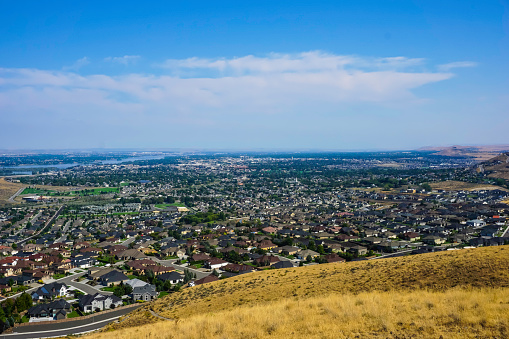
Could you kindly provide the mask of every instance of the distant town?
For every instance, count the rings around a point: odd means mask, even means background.
[[[93,154],[6,154],[0,157],[0,185],[2,201],[0,205],[0,319],[3,331],[22,328],[25,323],[47,323],[125,309],[125,314],[138,305],[187,288],[256,271],[360,260],[381,260],[385,258],[475,247],[509,245],[509,184],[503,171],[509,162],[509,156],[505,153],[483,163],[469,156],[445,156],[429,151],[404,152],[326,153],[185,153],[152,152]]]

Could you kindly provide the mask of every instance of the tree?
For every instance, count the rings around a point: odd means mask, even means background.
[[[425,183],[421,185],[421,188],[427,192],[428,192],[432,191],[432,187],[427,183]]]
[[[18,312],[22,312],[32,307],[33,303],[32,299],[30,295],[26,293],[22,293],[18,298],[17,297],[14,304]]]
[[[315,251],[316,251],[316,244],[314,240],[309,240],[308,249]]]
[[[123,284],[120,284],[114,288],[113,293],[116,296],[120,298],[125,294],[125,290]]]
[[[185,269],[184,272],[184,283],[186,283],[193,279],[193,273],[191,272],[187,269]]]
[[[5,314],[8,318],[11,315],[14,308],[14,302],[12,299],[8,299],[4,301],[2,305],[5,312]]]

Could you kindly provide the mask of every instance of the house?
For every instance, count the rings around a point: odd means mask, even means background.
[[[297,258],[304,260],[308,258],[309,255],[311,258],[315,258],[319,256],[320,254],[314,251],[310,250],[306,249],[308,250],[301,250],[301,251],[297,253]]]
[[[205,261],[204,262],[204,266],[209,269],[218,269],[225,266],[229,264],[227,261],[221,260],[223,259],[213,257]]]
[[[254,271],[254,269],[253,267],[249,265],[246,265],[238,264],[231,263],[223,267],[223,270],[228,272],[239,273],[248,273]]]
[[[156,299],[158,295],[158,293],[155,286],[150,284],[146,284],[143,286],[137,286],[133,288],[132,297],[134,301],[138,300],[149,301]]]
[[[103,275],[110,272],[114,270],[114,268],[108,267],[90,267],[87,273],[88,278],[92,280],[96,280]]]
[[[121,283],[121,282],[125,282],[129,280],[129,279],[125,274],[121,272],[116,270],[113,270],[109,272],[100,276],[98,280],[102,285],[107,286],[112,285],[110,284],[117,285]]]
[[[71,306],[68,302],[63,299],[58,299],[48,303],[44,303],[38,304],[32,307],[27,311],[28,315],[31,319],[36,318],[53,318],[54,320],[58,320],[65,319],[68,313],[70,312]]]
[[[75,258],[71,258],[71,266],[75,268],[81,268],[83,269],[92,267],[98,261],[94,258],[90,257],[79,257]]]
[[[278,262],[281,260],[277,257],[272,255],[268,256],[266,255],[264,255],[260,257],[253,260],[255,264],[259,265],[260,266],[268,266],[272,264],[273,263]]]
[[[295,255],[300,249],[299,247],[291,246],[284,246],[274,249],[279,253],[283,254],[284,255]]]
[[[430,235],[426,236],[421,239],[424,243],[432,245],[438,245],[442,244],[446,242],[446,239],[442,238],[438,236]]]
[[[280,261],[273,264],[269,267],[276,269],[289,268],[293,268],[294,266],[292,262],[291,261],[283,260],[285,261]]]
[[[327,263],[338,262],[346,262],[346,259],[345,259],[334,253],[330,254],[328,254],[324,256],[324,258]]]
[[[79,296],[79,306],[82,311],[86,313],[96,311],[100,311],[108,309],[112,309],[116,307],[122,306],[123,304],[121,299],[113,295],[109,295],[109,296],[97,293],[93,295],[88,294]]]
[[[175,271],[171,272],[169,272],[161,274],[162,275],[157,276],[157,280],[158,279],[164,282],[168,281],[172,284],[183,283],[184,279],[183,276]]]
[[[204,261],[211,259],[212,258],[208,255],[203,253],[199,253],[197,254],[193,254],[193,255],[189,257],[189,259],[191,262]]]
[[[189,286],[194,286],[203,284],[219,280],[219,278],[212,274],[200,279],[195,281],[190,282]]]
[[[277,247],[272,241],[268,240],[262,240],[258,246],[258,248],[265,250],[269,250]]]
[[[68,287],[62,283],[54,282],[49,284],[46,284],[39,288],[35,291],[31,293],[31,296],[34,301],[49,300],[60,297],[65,297],[68,292]]]
[[[482,227],[486,225],[486,222],[484,220],[474,219],[475,220],[470,220],[466,222],[467,226],[478,227]]]
[[[150,284],[146,282],[135,278],[136,279],[132,279],[124,283],[124,285],[128,285],[132,288],[134,289],[136,287],[140,287]]]
[[[422,236],[418,233],[414,232],[407,232],[403,234],[402,237],[403,238],[409,241],[416,241],[420,239],[421,237]]]
[[[342,244],[343,247],[345,252],[351,253],[358,256],[366,255],[368,251],[368,249],[367,248],[351,242],[346,242]]]
[[[136,249],[129,249],[115,255],[120,259],[123,260],[138,260],[147,258],[147,255]]]

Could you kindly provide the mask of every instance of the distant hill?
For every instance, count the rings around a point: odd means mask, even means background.
[[[438,147],[424,147],[417,150],[424,151],[435,151],[434,155],[439,155],[451,157],[462,157],[473,158],[477,160],[482,161],[488,160],[498,155],[502,152],[509,152],[509,145],[501,145],[479,146],[462,146],[454,145],[456,146]]]
[[[483,162],[476,167],[476,171],[486,173],[489,177],[498,178],[509,180],[509,152],[503,153],[486,161]]]
[[[509,271],[506,266],[509,259],[509,246],[501,246],[426,254],[379,260],[327,264],[252,273],[186,289],[150,303],[106,328],[104,332],[89,335],[88,338],[203,338],[291,338],[295,337],[308,338],[430,338],[464,338],[509,337]],[[152,313],[175,320],[163,320]]]

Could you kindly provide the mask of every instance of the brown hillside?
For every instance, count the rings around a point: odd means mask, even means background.
[[[5,180],[5,178],[0,178],[0,205],[8,202],[8,199],[13,195],[21,188],[25,187],[26,185],[19,183],[13,183]]]
[[[507,265],[509,258],[509,246],[501,246],[434,253],[379,260],[328,264],[280,270],[270,270],[248,274],[186,289],[153,302],[127,316],[120,322],[109,326],[109,330],[120,329],[163,321],[149,313],[151,309],[161,316],[183,321],[207,315],[216,315],[231,312],[243,307],[270,307],[274,304],[290,301],[297,303],[317,299],[352,298],[356,295],[368,293],[371,297],[384,298],[390,295],[391,300],[400,295],[406,295],[407,300],[421,293],[443,292],[451,289],[480,288],[502,288],[506,295],[509,288],[509,272]],[[117,332],[122,337],[124,332]]]
[[[505,179],[509,180],[509,153],[503,153],[489,160],[482,163],[477,167],[478,171],[482,171],[488,174],[489,177]]]

